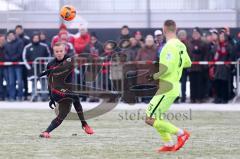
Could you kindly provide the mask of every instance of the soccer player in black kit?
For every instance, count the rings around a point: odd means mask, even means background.
[[[64,93],[64,87],[62,88],[57,89],[54,87],[53,76],[55,76],[53,72],[60,66],[64,66],[66,62],[68,62],[72,60],[74,58],[67,55],[66,56],[65,45],[62,43],[56,43],[53,47],[54,57],[55,57],[52,61],[48,63],[47,67],[47,71],[43,72],[40,76],[47,75],[48,77],[48,84],[50,96],[50,100],[49,104],[50,108],[54,109],[52,105],[56,106],[55,103],[56,101],[59,105],[59,113],[56,118],[52,120],[52,121],[46,130],[40,134],[40,137],[45,138],[50,138],[50,132],[52,131],[59,126],[66,117],[70,111],[71,109],[71,105],[73,104],[80,120],[82,124],[82,127],[87,134],[92,134],[94,133],[92,128],[88,125],[84,118],[84,116],[82,106],[80,103],[78,95],[70,93]],[[69,82],[73,81],[73,77],[71,74],[66,78],[66,82]],[[65,73],[68,68],[62,67],[63,69],[59,72],[58,70],[58,74],[61,74],[61,71]]]

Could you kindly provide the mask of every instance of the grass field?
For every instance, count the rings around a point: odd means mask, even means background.
[[[214,112],[192,111],[192,120],[171,121],[181,127],[188,129],[192,135],[189,141],[183,149],[175,153],[161,154],[156,153],[155,150],[162,145],[160,138],[156,131],[145,124],[143,120],[131,120],[125,116],[126,112],[123,110],[116,110],[94,119],[89,120],[89,124],[94,128],[96,134],[90,137],[82,132],[80,122],[76,120],[66,120],[57,130],[52,133],[52,139],[42,139],[38,137],[39,133],[44,130],[55,115],[51,110],[16,110],[12,109],[6,110],[1,109],[0,112],[0,159],[6,159],[10,158],[17,159],[35,159],[42,158],[53,159],[57,158],[68,159],[72,158],[81,159],[156,159],[160,158],[169,159],[209,159],[213,158],[222,159],[238,159],[240,155],[240,138],[239,134],[240,130],[239,122],[240,124],[239,112]],[[133,113],[137,114],[137,111],[132,110],[127,112],[128,114]]]

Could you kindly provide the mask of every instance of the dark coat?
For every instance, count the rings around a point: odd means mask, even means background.
[[[48,46],[45,44],[41,43],[35,44],[31,43],[29,44],[24,47],[23,54],[23,60],[25,63],[25,65],[28,70],[28,75],[31,76],[32,76],[34,72],[32,71],[34,71],[30,64],[28,64],[28,62],[32,62],[36,59],[40,57],[50,57],[51,54],[50,53]],[[40,67],[44,68],[42,64],[40,64],[36,66]],[[41,70],[37,68],[38,71]],[[40,72],[37,72],[37,74],[40,73]]]
[[[206,52],[206,47],[205,43],[201,40],[191,40],[189,44],[189,55],[191,59],[191,61],[203,61],[205,60]],[[204,66],[200,65],[191,65],[193,66],[189,69],[190,71],[191,72],[202,72],[204,68]]]
[[[230,65],[215,65],[214,74],[214,79],[222,80],[226,80],[226,81],[230,79],[231,68]],[[223,54],[219,53],[220,47],[219,45],[218,51],[215,54],[215,61],[227,61],[231,60],[232,48],[229,44],[226,43],[224,49],[225,47],[225,54]]]
[[[16,39],[10,42],[7,42],[5,46],[5,60],[11,62],[18,62],[22,61],[22,54],[24,46],[24,45],[23,41],[17,38]]]
[[[148,60],[155,61],[157,60],[157,56],[156,51],[157,53],[157,48],[154,46],[150,48],[146,47],[142,48],[138,51],[137,56],[135,60],[138,61],[144,61]]]
[[[32,41],[30,41],[30,37],[26,35],[24,33],[20,35],[19,38],[20,39],[23,41],[25,47],[27,45]]]

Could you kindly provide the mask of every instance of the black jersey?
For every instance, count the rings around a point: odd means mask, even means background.
[[[71,94],[72,90],[72,83],[74,80],[73,69],[74,71],[74,57],[70,57],[67,55],[65,55],[63,59],[59,61],[56,58],[49,62],[46,69],[51,70],[47,75],[48,79],[48,86],[49,92],[51,97],[58,97],[58,99],[61,97],[67,97],[68,94]]]

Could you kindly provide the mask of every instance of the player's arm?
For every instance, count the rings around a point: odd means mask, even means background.
[[[188,68],[191,67],[192,63],[187,51],[186,47],[185,46],[185,50],[183,54],[183,59],[184,61],[183,66],[184,68]]]
[[[37,76],[40,77],[47,75],[48,76],[51,72],[58,73],[65,72],[65,71],[73,68],[74,66],[74,56],[67,58],[65,61],[58,65],[53,67],[50,67],[49,63],[47,66],[47,69],[42,72]]]
[[[39,78],[44,76],[48,76],[51,72],[52,70],[53,72],[54,67],[52,67],[52,63],[53,61],[49,62],[47,65],[46,70],[44,70],[38,74],[38,76]]]
[[[53,69],[48,69],[46,70],[45,70],[38,75],[38,77],[40,77],[50,74],[50,73],[52,70]]]

